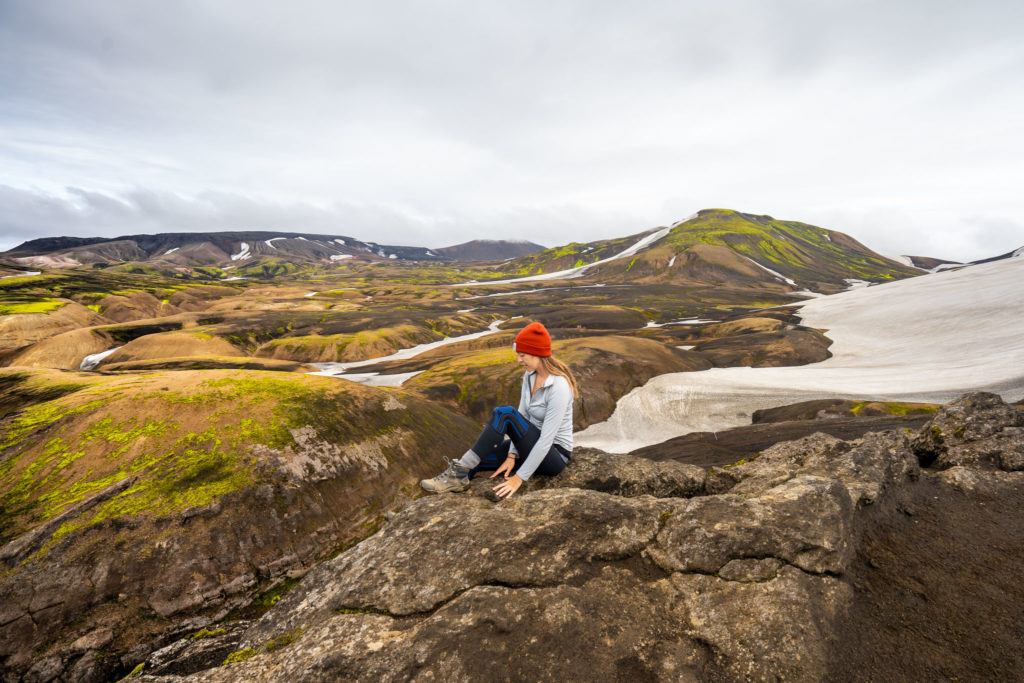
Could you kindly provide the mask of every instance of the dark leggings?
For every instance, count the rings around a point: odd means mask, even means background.
[[[470,479],[479,471],[492,471],[497,469],[508,456],[510,445],[514,444],[519,454],[513,473],[517,472],[540,437],[540,430],[528,420],[512,406],[499,406],[493,410],[491,420],[484,426],[480,436],[472,449],[481,459],[481,463],[470,471]],[[535,472],[536,474],[551,475],[557,474],[563,470],[566,464],[562,456],[568,459],[571,454],[558,444],[552,446]],[[511,440],[504,440],[505,435],[509,436]]]

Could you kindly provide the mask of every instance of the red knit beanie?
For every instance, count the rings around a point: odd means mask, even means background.
[[[540,322],[532,322],[523,328],[517,335],[513,344],[514,351],[533,355],[541,357],[548,357],[552,355],[551,348],[551,338],[545,327]]]

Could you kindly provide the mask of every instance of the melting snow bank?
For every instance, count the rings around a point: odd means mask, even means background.
[[[36,276],[42,273],[39,271],[26,271],[11,275],[0,276],[0,279],[12,278],[17,277],[21,277]]]
[[[575,444],[621,453],[696,431],[716,431],[749,423],[754,410],[818,398],[839,398],[947,402],[968,391],[985,390],[1000,394],[1009,402],[1024,397],[1024,298],[1020,294],[1024,260],[1009,259],[867,287],[862,287],[800,303],[803,325],[828,330],[833,357],[812,365],[772,368],[715,368],[698,372],[676,373],[657,376],[620,399],[611,417],[574,435]]]
[[[362,373],[352,373],[340,375],[328,375],[343,379],[372,386],[400,387],[404,382],[424,371],[412,371],[412,372],[388,374],[382,375],[376,372]],[[323,373],[312,373],[315,374],[325,374]]]
[[[654,328],[672,325],[695,325],[719,322],[721,321],[710,319],[691,318],[689,319],[682,319],[663,323],[659,323],[652,321],[647,322],[645,326],[647,328]]]
[[[80,370],[86,371],[90,371],[95,369],[101,361],[122,347],[118,346],[99,353],[88,355],[84,357],[80,365]]]
[[[310,374],[335,377],[380,386],[399,386],[406,380],[418,373],[398,373],[390,375],[380,375],[376,373],[359,373],[345,374],[348,370],[389,361],[409,359],[436,348],[457,342],[474,339],[488,335],[498,331],[498,326],[506,320],[495,320],[484,331],[453,337],[446,337],[439,341],[426,343],[400,350],[390,355],[360,361],[346,362],[310,363],[320,371]]]

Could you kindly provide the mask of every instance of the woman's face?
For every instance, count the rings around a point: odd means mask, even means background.
[[[542,365],[542,361],[540,357],[522,352],[517,352],[516,354],[518,363],[528,371],[538,371]]]

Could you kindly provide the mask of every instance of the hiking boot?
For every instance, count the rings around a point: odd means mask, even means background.
[[[456,492],[466,491],[470,484],[468,475],[471,469],[452,459],[445,471],[431,479],[420,480],[420,486],[425,490],[433,493]]]

